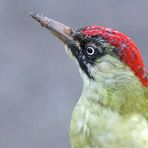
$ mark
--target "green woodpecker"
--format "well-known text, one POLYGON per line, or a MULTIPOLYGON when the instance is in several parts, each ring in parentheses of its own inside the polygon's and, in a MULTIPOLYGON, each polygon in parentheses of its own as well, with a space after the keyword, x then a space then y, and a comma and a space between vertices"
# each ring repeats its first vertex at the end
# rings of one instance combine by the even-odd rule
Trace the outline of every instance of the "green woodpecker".
POLYGON ((48 18, 42 15, 36 14, 32 14, 30 15, 43 26, 48 29, 59 39, 63 42, 68 54, 78 66, 83 82, 83 90, 80 98, 72 114, 70 129, 71 144, 72 148, 148 148, 148 74, 145 68, 145 66, 139 50, 135 44, 129 37, 124 34, 110 28, 98 26, 90 26, 77 30, 71 28, 54 20, 48 18))

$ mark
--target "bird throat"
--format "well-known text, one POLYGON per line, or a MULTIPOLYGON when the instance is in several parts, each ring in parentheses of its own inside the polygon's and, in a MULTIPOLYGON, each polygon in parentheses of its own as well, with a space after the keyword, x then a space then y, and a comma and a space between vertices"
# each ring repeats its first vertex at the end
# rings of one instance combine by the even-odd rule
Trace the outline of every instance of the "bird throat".
MULTIPOLYGON (((113 67, 110 69, 111 65, 109 65, 107 61, 111 58, 103 57, 107 60, 101 63, 94 68, 92 67, 91 71, 94 75, 95 79, 90 79, 80 68, 80 73, 83 80, 83 88, 81 96, 73 112, 72 117, 71 123, 70 130, 71 141, 73 148, 86 147, 90 148, 94 147, 98 148, 99 147, 104 147, 100 145, 95 145, 96 143, 101 144, 103 138, 107 139, 106 135, 109 133, 111 134, 111 137, 114 137, 117 127, 119 127, 119 131, 121 130, 120 127, 127 125, 123 123, 123 116, 126 120, 126 117, 135 112, 136 108, 141 100, 139 99, 143 94, 143 87, 138 79, 128 67, 123 70, 122 68, 125 66, 122 62, 119 62, 117 66, 119 69, 113 67), (102 70, 103 66, 105 68, 102 70), (110 125, 116 125, 115 126, 110 125), (133 106, 134 103, 134 108, 133 106)), ((127 126, 126 128, 129 133, 130 127, 127 126)), ((133 120, 131 121, 131 125, 134 125, 133 120)), ((121 135, 122 132, 116 135, 121 135)), ((126 134, 128 132, 122 131, 126 134)), ((138 119, 139 122, 142 119, 138 119)), ((131 134, 127 134, 128 136, 131 134)), ((120 138, 123 139, 124 137, 120 138)), ((145 124, 145 119, 144 122, 145 124)), ((128 142, 128 137, 127 140, 128 142)))

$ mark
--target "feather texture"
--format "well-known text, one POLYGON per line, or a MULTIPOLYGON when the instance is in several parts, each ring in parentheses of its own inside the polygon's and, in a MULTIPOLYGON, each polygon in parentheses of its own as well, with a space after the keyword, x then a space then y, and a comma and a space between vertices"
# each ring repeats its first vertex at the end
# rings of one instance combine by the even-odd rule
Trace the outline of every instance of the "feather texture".
POLYGON ((73 112, 71 124, 71 142, 73 148, 114 148, 148 148, 148 89, 142 85, 138 78, 134 74, 126 65, 115 58, 111 56, 105 56, 97 61, 96 67, 92 67, 91 71, 94 77, 95 77, 95 81, 91 80, 80 70, 84 83, 83 91, 81 96, 73 112))

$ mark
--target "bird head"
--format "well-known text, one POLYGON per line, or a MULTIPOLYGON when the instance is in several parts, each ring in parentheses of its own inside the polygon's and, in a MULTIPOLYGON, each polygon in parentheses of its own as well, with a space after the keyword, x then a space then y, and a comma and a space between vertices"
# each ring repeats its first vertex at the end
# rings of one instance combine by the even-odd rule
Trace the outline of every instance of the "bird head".
POLYGON ((50 30, 64 45, 66 49, 67 54, 73 59, 80 69, 81 75, 85 75, 86 79, 93 81, 97 79, 101 76, 112 77, 116 76, 118 70, 122 73, 126 71, 130 72, 130 74, 137 77, 137 78, 144 86, 148 86, 148 74, 145 67, 142 57, 138 48, 134 42, 126 35, 115 30, 110 28, 99 26, 89 26, 76 30, 56 21, 43 16, 38 14, 31 14, 32 17, 39 22, 43 26, 50 30))

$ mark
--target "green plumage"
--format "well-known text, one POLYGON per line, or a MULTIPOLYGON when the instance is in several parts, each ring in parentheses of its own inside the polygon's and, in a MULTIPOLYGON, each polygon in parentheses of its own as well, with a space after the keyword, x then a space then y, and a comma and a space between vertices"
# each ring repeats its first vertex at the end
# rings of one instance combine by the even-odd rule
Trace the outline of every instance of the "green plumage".
POLYGON ((143 86, 139 80, 128 67, 117 59, 111 56, 107 55, 97 61, 95 67, 91 67, 91 72, 95 78, 95 81, 91 80, 80 70, 83 79, 84 85, 82 94, 73 112, 71 124, 71 133, 70 131, 71 138, 72 148, 148 148, 148 89, 143 86))

